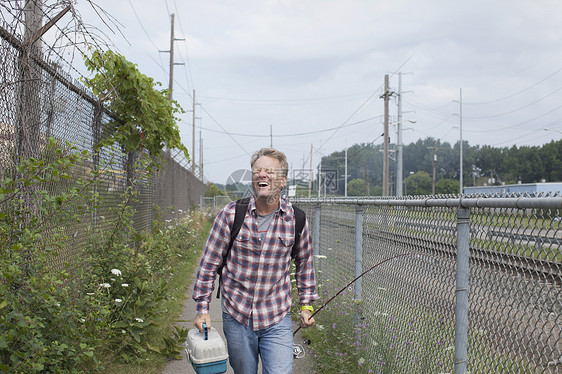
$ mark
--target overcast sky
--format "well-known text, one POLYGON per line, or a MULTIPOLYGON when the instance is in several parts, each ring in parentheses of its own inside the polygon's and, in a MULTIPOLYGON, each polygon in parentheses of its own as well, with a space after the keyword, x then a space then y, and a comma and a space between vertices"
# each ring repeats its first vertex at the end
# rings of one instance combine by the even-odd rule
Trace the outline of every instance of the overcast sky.
MULTIPOLYGON (((391 90, 398 93, 398 72, 402 72, 403 143, 408 144, 429 136, 453 144, 459 140, 460 89, 462 88, 462 111, 463 139, 474 145, 508 146, 541 145, 562 138, 562 2, 555 0, 473 0, 469 1, 435 0, 386 1, 364 0, 218 0, 199 1, 183 0, 93 0, 121 24, 118 31, 114 24, 104 25, 85 0, 80 0, 77 6, 85 23, 96 25, 110 38, 116 50, 138 65, 141 72, 168 86, 169 72, 169 53, 159 52, 170 50, 170 14, 175 13, 175 37, 175 57, 174 74, 174 98, 187 110, 191 110, 193 89, 196 93, 196 138, 195 162, 199 164, 199 131, 203 139, 204 173, 209 182, 225 183, 231 172, 248 167, 251 153, 270 144, 286 153, 291 167, 295 169, 309 168, 311 144, 313 148, 313 169, 317 167, 319 157, 358 143, 382 144, 384 103, 381 97, 385 74, 389 74, 391 90)), ((192 113, 186 113, 179 124, 184 144, 192 150, 192 113)), ((397 121, 397 101, 395 97, 390 103, 391 122, 397 121)), ((390 143, 396 143, 396 126, 391 126, 390 143)))

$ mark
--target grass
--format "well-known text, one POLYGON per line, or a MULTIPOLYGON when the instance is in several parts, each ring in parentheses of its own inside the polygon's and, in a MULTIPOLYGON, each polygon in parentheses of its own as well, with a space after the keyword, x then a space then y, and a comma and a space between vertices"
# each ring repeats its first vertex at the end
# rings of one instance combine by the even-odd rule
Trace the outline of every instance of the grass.
MULTIPOLYGON (((189 261, 178 262, 172 272, 173 274, 168 284, 171 291, 169 296, 161 305, 161 311, 160 316, 155 322, 156 326, 150 338, 150 342, 154 342, 161 341, 163 337, 170 335, 173 327, 177 322, 178 318, 182 311, 186 301, 190 296, 190 291, 193 274, 198 265, 200 256, 206 239, 211 227, 212 222, 206 221, 200 233, 195 242, 190 244, 187 251, 194 251, 195 256, 190 256, 189 261)), ((161 373, 168 360, 160 355, 154 353, 148 352, 143 363, 123 364, 114 364, 105 371, 110 374, 157 374, 161 373)))
MULTIPOLYGON (((315 358, 316 369, 323 374, 426 373, 454 373, 454 338, 455 332, 454 321, 428 309, 400 303, 401 298, 397 295, 386 294, 379 292, 369 297, 370 303, 366 305, 366 300, 355 302, 351 291, 345 291, 331 306, 327 307, 315 317, 317 321, 316 327, 304 331, 305 337, 311 342, 308 354, 315 358)), ((468 370, 473 373, 533 373, 535 369, 529 361, 521 357, 511 357, 495 350, 489 333, 473 329, 468 331, 468 370)), ((334 293, 333 286, 328 284, 319 288, 321 296, 320 304, 334 293)))

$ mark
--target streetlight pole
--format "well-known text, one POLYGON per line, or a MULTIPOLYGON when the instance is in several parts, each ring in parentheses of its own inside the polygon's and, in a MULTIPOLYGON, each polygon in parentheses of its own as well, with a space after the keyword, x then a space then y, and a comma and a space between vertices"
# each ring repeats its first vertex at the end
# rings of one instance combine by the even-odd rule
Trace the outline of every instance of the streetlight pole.
POLYGON ((402 74, 403 73, 399 72, 398 97, 398 112, 397 135, 397 155, 396 160, 397 164, 396 173, 396 196, 403 196, 403 163, 402 140, 402 78, 402 74))
POLYGON ((459 190, 459 194, 462 195, 463 193, 463 146, 462 125, 462 86, 460 89, 460 97, 459 104, 460 108, 459 115, 460 121, 459 125, 460 135, 460 166, 459 185, 460 183, 459 190))
POLYGON ((348 174, 348 162, 347 164, 348 158, 348 149, 346 145, 345 154, 345 177, 344 196, 347 197, 347 192, 348 174))
MULTIPOLYGON (((389 186, 388 182, 389 168, 389 161, 388 157, 389 151, 389 136, 388 138, 389 119, 388 112, 390 92, 389 91, 389 76, 385 74, 384 81, 384 93, 382 97, 384 98, 384 146, 383 169, 383 181, 382 192, 383 196, 389 196, 389 186)), ((366 179, 364 183, 367 183, 366 179)))

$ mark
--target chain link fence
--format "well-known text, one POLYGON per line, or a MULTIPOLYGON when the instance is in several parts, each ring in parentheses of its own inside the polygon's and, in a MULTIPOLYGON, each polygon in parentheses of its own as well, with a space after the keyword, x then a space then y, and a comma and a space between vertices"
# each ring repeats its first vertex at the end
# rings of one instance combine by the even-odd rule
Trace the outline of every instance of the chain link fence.
MULTIPOLYGON (((87 151, 91 156, 83 166, 73 171, 73 178, 91 179, 98 172, 96 188, 100 203, 93 215, 85 217, 81 222, 65 228, 68 243, 53 261, 54 267, 73 262, 78 250, 86 239, 86 227, 93 225, 104 225, 115 212, 115 207, 121 203, 123 192, 130 186, 132 180, 139 180, 134 186, 138 196, 128 204, 134 209, 133 226, 140 231, 149 229, 154 218, 159 217, 164 220, 171 220, 199 205, 206 188, 205 184, 188 170, 189 163, 177 149, 164 152, 162 165, 157 171, 135 170, 134 164, 141 154, 123 154, 120 149, 104 148, 97 150, 93 147, 101 140, 104 126, 115 119, 101 104, 100 100, 69 75, 59 69, 59 65, 42 59, 41 44, 29 43, 29 36, 23 37, 16 33, 18 23, 24 22, 16 18, 10 26, 0 21, 0 173, 2 178, 13 177, 21 160, 32 158, 40 160, 47 157, 47 142, 50 137, 54 138, 57 144, 63 147, 69 142, 77 147, 79 151, 87 151)), ((46 185, 39 188, 54 194, 66 186, 46 185)), ((40 195, 31 193, 28 198, 40 199, 40 195)), ((41 204, 40 200, 29 204, 41 204)), ((9 8, 4 4, 2 11, 9 8)))
POLYGON ((213 216, 217 214, 226 205, 233 200, 230 196, 220 195, 219 196, 209 197, 202 197, 201 202, 200 208, 208 213, 213 216))
MULTIPOLYGON (((313 233, 321 303, 362 274, 366 273, 342 293, 326 313, 341 323, 347 323, 349 334, 340 338, 354 341, 354 348, 361 352, 365 372, 402 373, 562 373, 562 338, 560 332, 562 324, 562 232, 561 228, 562 198, 545 196, 534 197, 514 196, 503 197, 466 196, 461 199, 448 197, 423 197, 370 200, 331 199, 319 200, 297 199, 292 202, 306 211, 313 233)), ((336 322, 324 321, 324 325, 336 327, 336 322)))

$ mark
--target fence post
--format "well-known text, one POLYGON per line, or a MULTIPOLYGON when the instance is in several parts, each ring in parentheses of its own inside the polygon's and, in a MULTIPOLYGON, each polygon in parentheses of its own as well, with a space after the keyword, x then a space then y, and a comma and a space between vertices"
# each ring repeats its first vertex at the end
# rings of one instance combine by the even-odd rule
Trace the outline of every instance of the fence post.
MULTIPOLYGON (((363 205, 356 205, 355 228, 355 277, 359 277, 363 271, 363 205)), ((355 283, 354 287, 355 293, 355 299, 359 301, 362 297, 362 280, 360 277, 355 283)))
POLYGON ((456 282, 455 329, 455 351, 454 374, 465 374, 467 370, 468 327, 468 311, 469 307, 468 302, 469 274, 469 252, 470 230, 470 210, 467 208, 459 207, 457 214, 457 265, 456 282))

